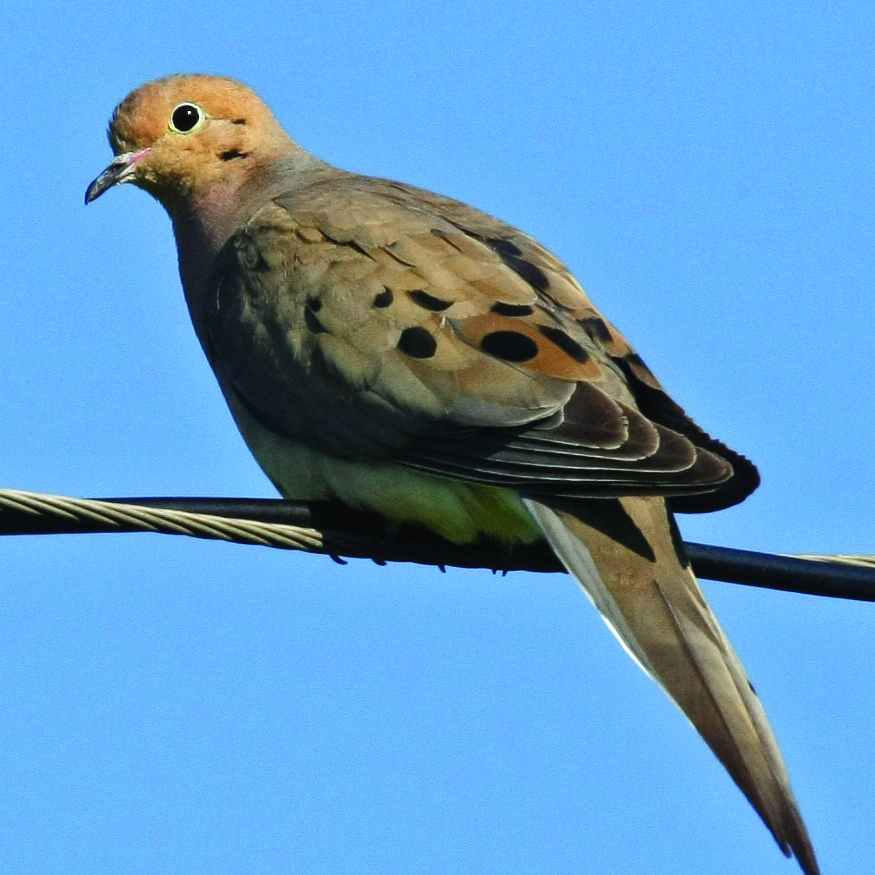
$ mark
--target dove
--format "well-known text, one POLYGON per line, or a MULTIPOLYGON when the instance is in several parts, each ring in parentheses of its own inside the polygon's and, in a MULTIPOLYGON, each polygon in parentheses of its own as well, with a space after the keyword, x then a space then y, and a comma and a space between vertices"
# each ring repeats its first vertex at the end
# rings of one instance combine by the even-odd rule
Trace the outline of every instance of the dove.
POLYGON ((491 537, 511 545, 545 539, 636 662, 662 687, 711 747, 788 856, 794 855, 806 875, 820 872, 778 745, 758 696, 690 570, 673 513, 717 511, 742 501, 760 482, 754 465, 706 433, 672 400, 632 347, 594 305, 562 261, 528 235, 463 203, 398 182, 348 173, 319 159, 294 142, 253 90, 231 79, 206 75, 174 75, 138 87, 116 107, 107 132, 116 157, 87 189, 86 203, 121 183, 133 183, 153 195, 169 213, 177 245, 181 280, 194 327, 238 428, 261 467, 282 495, 297 500, 332 500, 377 513, 388 521, 422 525, 456 543, 491 537))

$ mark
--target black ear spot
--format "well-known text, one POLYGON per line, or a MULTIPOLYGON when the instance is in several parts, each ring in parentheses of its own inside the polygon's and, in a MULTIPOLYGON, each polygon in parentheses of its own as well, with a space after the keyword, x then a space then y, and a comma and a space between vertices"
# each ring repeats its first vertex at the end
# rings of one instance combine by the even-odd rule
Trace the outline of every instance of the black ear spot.
POLYGON ((223 161, 228 161, 248 157, 249 153, 247 152, 243 152, 237 149, 230 149, 219 154, 220 159, 223 161))
POLYGON ((531 338, 519 332, 506 330, 488 333, 480 340, 480 349, 490 355, 508 362, 526 362, 536 357, 538 353, 537 343, 531 338))
POLYGON ((420 326, 413 326, 403 330, 398 340, 397 347, 400 351, 413 358, 423 359, 432 357, 436 353, 437 341, 428 330, 420 326))

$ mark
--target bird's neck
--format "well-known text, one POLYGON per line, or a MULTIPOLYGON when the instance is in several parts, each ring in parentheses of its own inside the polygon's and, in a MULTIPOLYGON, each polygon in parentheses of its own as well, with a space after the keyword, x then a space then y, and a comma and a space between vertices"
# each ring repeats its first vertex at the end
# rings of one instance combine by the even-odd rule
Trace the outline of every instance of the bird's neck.
POLYGON ((316 180, 323 174, 332 172, 330 166, 301 149, 283 156, 269 165, 252 168, 242 168, 239 174, 225 174, 194 192, 181 204, 164 203, 171 218, 177 244, 181 280, 192 319, 201 344, 205 344, 203 308, 215 259, 224 245, 246 222, 275 197, 316 180))

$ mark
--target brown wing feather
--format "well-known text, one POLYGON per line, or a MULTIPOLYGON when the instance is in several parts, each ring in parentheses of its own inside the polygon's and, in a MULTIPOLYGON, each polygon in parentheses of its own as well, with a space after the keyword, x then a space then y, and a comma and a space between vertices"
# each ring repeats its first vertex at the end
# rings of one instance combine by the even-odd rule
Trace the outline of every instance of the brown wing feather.
POLYGON ((630 494, 657 494, 721 504, 720 494, 742 495, 752 488, 751 470, 702 431, 673 403, 619 333, 603 319, 563 264, 532 239, 462 204, 391 182, 355 177, 319 182, 276 199, 230 240, 217 263, 208 323, 215 354, 222 359, 240 396, 274 430, 346 457, 381 456, 437 473, 517 488, 530 494, 594 497, 630 494), (348 415, 354 415, 360 427, 350 435, 348 415))

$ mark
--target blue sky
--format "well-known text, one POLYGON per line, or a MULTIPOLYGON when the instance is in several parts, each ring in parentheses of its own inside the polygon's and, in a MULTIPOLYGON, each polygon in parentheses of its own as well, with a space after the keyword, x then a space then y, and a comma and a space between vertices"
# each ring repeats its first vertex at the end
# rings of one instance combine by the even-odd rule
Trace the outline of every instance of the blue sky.
MULTIPOLYGON (((396 178, 458 197, 524 228, 562 256, 679 401, 705 428, 758 462, 764 486, 738 509, 679 521, 687 539, 774 552, 875 552, 873 359, 875 11, 865 3, 467 3, 188 4, 180 11, 151 2, 82 7, 52 1, 6 12, 0 34, 0 98, 5 135, 0 161, 0 272, 0 486, 77 495, 273 495, 235 430, 191 330, 180 291, 169 221, 147 194, 126 186, 84 209, 83 189, 111 158, 103 133, 113 105, 135 85, 170 72, 222 72, 252 84, 300 143, 343 168, 396 178)), ((0 871, 37 873, 558 873, 794 873, 753 812, 688 724, 629 660, 568 577, 333 563, 326 558, 151 535, 3 538, 0 546, 0 871)), ((875 833, 871 805, 875 768, 875 620, 871 607, 705 582, 706 592, 759 688, 784 750, 825 874, 857 873, 871 869, 875 833)))

